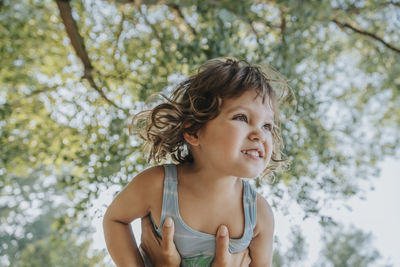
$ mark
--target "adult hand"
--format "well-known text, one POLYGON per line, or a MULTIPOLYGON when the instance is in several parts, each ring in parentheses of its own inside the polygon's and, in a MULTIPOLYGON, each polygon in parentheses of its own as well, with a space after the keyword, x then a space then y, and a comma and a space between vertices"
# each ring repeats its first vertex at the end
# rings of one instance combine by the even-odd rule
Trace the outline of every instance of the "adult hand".
POLYGON ((159 238, 155 232, 152 224, 150 220, 149 216, 147 216, 141 220, 142 231, 141 240, 141 246, 149 258, 153 266, 174 267, 179 267, 181 260, 181 258, 177 250, 173 241, 174 229, 174 224, 172 218, 167 218, 163 224, 162 233, 162 238, 159 238))
POLYGON ((251 260, 248 248, 240 252, 232 254, 229 251, 229 233, 227 228, 225 225, 221 225, 218 229, 216 239, 216 256, 213 262, 212 267, 249 267, 251 260))
MULTIPOLYGON (((176 267, 180 265, 181 259, 173 241, 174 227, 173 219, 168 218, 166 219, 162 229, 162 240, 155 233, 149 217, 147 216, 142 219, 142 227, 141 246, 154 266, 161 266, 176 267)), ((248 249, 246 249, 240 252, 232 254, 229 251, 229 235, 227 227, 222 225, 218 228, 216 239, 216 256, 211 267, 248 267, 251 261, 248 249)))

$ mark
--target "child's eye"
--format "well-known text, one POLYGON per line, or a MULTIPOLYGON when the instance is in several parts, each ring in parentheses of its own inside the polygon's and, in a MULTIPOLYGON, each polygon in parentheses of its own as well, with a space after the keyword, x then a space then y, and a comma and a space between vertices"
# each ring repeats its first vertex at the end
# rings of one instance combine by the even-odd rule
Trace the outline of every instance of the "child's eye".
POLYGON ((264 127, 264 129, 267 129, 268 131, 272 131, 272 127, 273 128, 271 124, 265 124, 264 127))
MULTIPOLYGON (((236 120, 240 120, 245 122, 249 121, 247 120, 247 116, 243 114, 241 114, 234 116, 234 118, 232 119, 236 120)), ((273 128, 272 124, 268 123, 264 125, 263 128, 269 131, 272 131, 273 128)))
POLYGON ((247 122, 247 117, 245 115, 241 114, 240 114, 236 116, 232 119, 244 121, 247 122))

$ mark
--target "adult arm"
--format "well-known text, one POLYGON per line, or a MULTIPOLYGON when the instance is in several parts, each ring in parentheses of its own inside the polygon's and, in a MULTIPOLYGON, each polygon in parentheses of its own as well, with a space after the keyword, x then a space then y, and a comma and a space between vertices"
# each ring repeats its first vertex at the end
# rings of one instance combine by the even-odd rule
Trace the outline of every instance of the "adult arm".
POLYGON ((256 226, 254 231, 254 235, 249 247, 250 251, 250 256, 252 260, 250 267, 270 267, 272 263, 273 240, 274 226, 274 218, 272 210, 270 206, 267 202, 261 195, 257 194, 257 219, 256 226))
POLYGON ((134 219, 143 217, 147 215, 156 203, 161 201, 157 197, 162 197, 163 177, 163 171, 162 167, 154 167, 146 170, 136 176, 118 195, 107 209, 103 219, 103 227, 107 248, 115 264, 120 267, 129 267, 144 266, 143 261, 140 254, 133 235, 130 224, 134 219))
MULTIPOLYGON (((180 256, 176 249, 174 242, 173 244, 174 227, 173 220, 166 219, 162 229, 162 238, 159 238, 154 232, 153 227, 148 217, 142 219, 142 233, 141 246, 154 266, 178 267, 181 261, 180 256), (171 224, 168 226, 167 222, 168 220, 171 224)), ((229 245, 229 233, 227 227, 222 225, 218 228, 216 240, 216 255, 212 267, 248 267, 251 261, 248 249, 238 253, 232 254, 228 251, 229 245)))

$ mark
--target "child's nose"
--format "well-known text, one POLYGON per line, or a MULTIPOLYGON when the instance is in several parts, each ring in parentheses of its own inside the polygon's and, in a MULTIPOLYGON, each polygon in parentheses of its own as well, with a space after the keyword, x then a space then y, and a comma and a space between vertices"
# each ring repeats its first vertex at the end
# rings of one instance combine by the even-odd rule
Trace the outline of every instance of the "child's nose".
POLYGON ((257 129, 256 128, 252 130, 249 136, 249 139, 253 141, 264 141, 265 139, 265 134, 261 131, 263 130, 257 129))

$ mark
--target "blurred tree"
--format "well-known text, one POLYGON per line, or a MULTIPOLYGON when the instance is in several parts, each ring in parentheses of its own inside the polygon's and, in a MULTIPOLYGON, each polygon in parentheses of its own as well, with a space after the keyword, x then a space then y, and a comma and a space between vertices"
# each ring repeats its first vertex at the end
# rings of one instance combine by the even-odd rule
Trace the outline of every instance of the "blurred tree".
POLYGON ((357 267, 380 266, 390 266, 385 264, 378 264, 378 259, 382 258, 379 252, 372 244, 372 235, 369 233, 365 233, 361 230, 357 229, 353 226, 347 230, 343 230, 343 225, 339 225, 339 226, 328 229, 324 233, 323 239, 324 241, 324 246, 321 252, 321 257, 318 262, 313 266, 318 267, 357 267))
MULTIPOLYGON (((332 204, 332 199, 345 199, 361 192, 360 183, 378 175, 377 163, 386 155, 394 155, 399 144, 400 112, 400 87, 399 18, 400 10, 398 2, 373 0, 355 1, 197 1, 72 1, 28 0, 16 1, 2 0, 0 6, 0 145, 0 193, 12 197, 18 194, 13 179, 31 179, 34 172, 39 170, 44 177, 56 176, 56 186, 63 189, 75 207, 76 215, 85 210, 98 193, 113 184, 125 185, 139 171, 148 166, 142 154, 140 141, 127 135, 127 125, 132 114, 143 108, 144 102, 151 94, 163 91, 168 93, 174 85, 190 74, 207 59, 228 55, 246 59, 252 62, 270 64, 289 78, 298 104, 297 112, 283 127, 286 154, 292 161, 292 169, 279 175, 278 182, 272 188, 274 205, 285 205, 279 200, 287 193, 304 208, 306 216, 318 213, 321 207, 332 204)), ((293 112, 293 107, 288 105, 281 107, 287 116, 293 112)))
POLYGON ((302 266, 304 261, 307 257, 307 249, 308 245, 306 244, 305 239, 301 232, 300 226, 292 226, 289 241, 290 247, 283 251, 280 243, 277 236, 275 242, 272 266, 278 267, 302 266))
POLYGON ((73 207, 65 201, 65 196, 50 182, 48 177, 43 178, 36 175, 42 173, 38 170, 28 179, 17 178, 13 180, 13 189, 18 193, 13 197, 0 195, 0 266, 104 266, 104 253, 90 248, 92 229, 89 221, 71 219, 67 214, 73 214, 73 207), (57 227, 61 224, 69 227, 57 227))
POLYGON ((22 250, 20 256, 16 261, 11 263, 10 266, 23 267, 47 267, 60 266, 71 267, 80 266, 84 267, 101 266, 106 266, 103 262, 104 253, 95 252, 95 255, 89 257, 90 253, 89 248, 91 241, 88 240, 80 244, 76 237, 72 237, 68 239, 49 238, 37 241, 37 242, 29 244, 22 250))
MULTIPOLYGON (((347 229, 342 224, 332 225, 324 227, 324 232, 322 238, 323 243, 317 260, 312 266, 317 267, 364 267, 373 266, 390 267, 391 265, 381 260, 382 257, 378 250, 374 247, 371 233, 366 233, 352 226, 347 229)), ((285 251, 276 238, 272 266, 277 267, 290 267, 295 266, 299 267, 312 265, 306 262, 308 255, 307 245, 299 227, 294 226, 289 236, 290 239, 289 243, 290 245, 285 251)))

